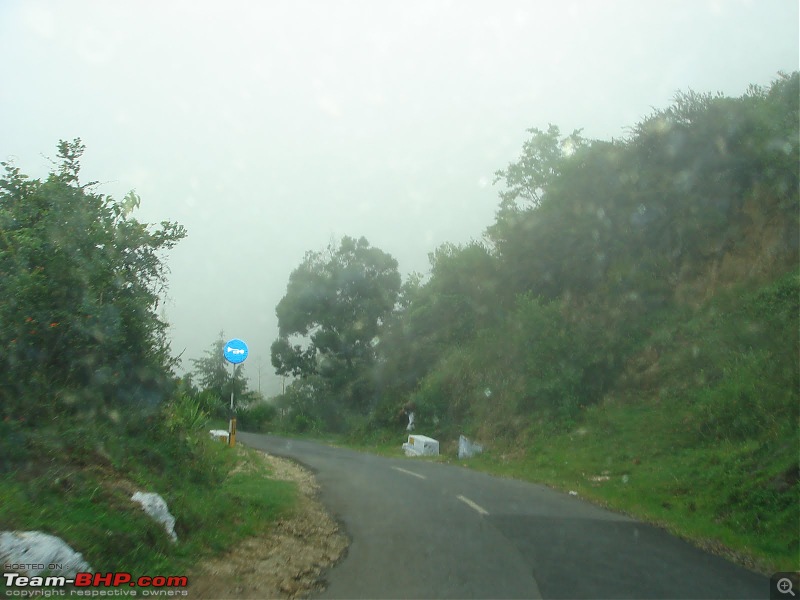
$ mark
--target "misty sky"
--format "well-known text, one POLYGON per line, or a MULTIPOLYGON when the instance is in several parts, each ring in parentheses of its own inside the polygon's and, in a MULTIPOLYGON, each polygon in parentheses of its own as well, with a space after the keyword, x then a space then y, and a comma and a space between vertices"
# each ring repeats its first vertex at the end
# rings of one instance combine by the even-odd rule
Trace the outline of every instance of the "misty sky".
POLYGON ((280 389, 269 360, 269 347, 277 334, 275 307, 285 291, 288 278, 307 250, 320 250, 343 235, 362 236, 397 259, 402 273, 428 270, 427 254, 444 242, 462 243, 479 238, 492 221, 498 201, 492 175, 517 157, 528 128, 557 124, 565 134, 581 127, 589 138, 619 137, 654 108, 664 108, 679 89, 742 95, 750 83, 768 85, 779 72, 798 70, 798 4, 797 0, 464 1, 146 1, 0 0, 0 160, 12 159, 27 175, 45 177, 58 140, 80 137, 86 145, 82 181, 99 180, 97 191, 120 199, 132 188, 142 197, 139 221, 178 220, 190 234, 169 256, 170 288, 167 310, 174 355, 183 352, 185 369, 211 345, 219 332, 248 341, 251 353, 244 367, 256 389, 260 362, 262 391, 269 395, 280 389))

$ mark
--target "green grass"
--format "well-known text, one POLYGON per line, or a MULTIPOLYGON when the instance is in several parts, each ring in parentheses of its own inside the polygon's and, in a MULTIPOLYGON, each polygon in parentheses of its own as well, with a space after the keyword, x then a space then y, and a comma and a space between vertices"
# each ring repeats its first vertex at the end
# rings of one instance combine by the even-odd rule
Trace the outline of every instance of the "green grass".
POLYGON ((574 490, 582 497, 660 526, 701 546, 765 573, 798 569, 800 563, 797 468, 798 435, 787 428, 786 437, 769 442, 725 442, 692 447, 674 444, 673 428, 684 421, 679 413, 659 412, 645 406, 619 406, 612 408, 590 410, 577 431, 558 435, 532 436, 530 446, 521 454, 514 447, 494 448, 466 463, 471 467, 491 473, 544 483, 562 491, 574 490))
MULTIPOLYGON (((427 428, 420 422, 420 431, 440 440, 444 460, 456 460, 456 430, 483 442, 488 451, 464 464, 490 473, 544 483, 660 526, 699 545, 763 573, 800 569, 800 325, 800 278, 793 272, 770 284, 732 289, 721 293, 696 311, 683 306, 664 312, 646 328, 650 333, 636 343, 624 371, 599 403, 580 410, 578 414, 562 421, 543 412, 515 413, 513 395, 494 394, 490 405, 480 405, 481 393, 471 411, 472 419, 427 428)), ((349 446, 397 457, 406 432, 399 431, 363 430, 341 440, 349 446)), ((476 372, 471 376, 494 390, 501 390, 504 382, 491 380, 491 364, 486 373, 476 372)))
POLYGON ((293 508, 296 492, 294 484, 271 479, 268 468, 257 452, 239 447, 232 449, 207 437, 204 429, 191 432, 181 430, 165 435, 144 431, 110 432, 25 430, 27 453, 19 457, 18 467, 0 475, 0 522, 3 530, 38 530, 60 537, 87 560, 95 571, 130 571, 134 576, 187 574, 202 559, 230 548, 239 541, 267 530, 276 518, 293 508), (164 530, 129 499, 134 491, 157 492, 163 496, 176 520, 177 544, 172 544, 164 530))
MULTIPOLYGON (((469 460, 459 461, 454 440, 440 440, 444 447, 440 462, 457 462, 483 472, 545 484, 561 491, 576 491, 583 498, 656 525, 703 548, 765 574, 793 570, 800 566, 800 488, 796 480, 799 442, 798 430, 787 425, 783 436, 764 442, 725 441, 698 446, 688 443, 693 436, 685 420, 692 414, 673 406, 654 407, 642 404, 588 408, 580 425, 573 432, 558 433, 530 430, 527 445, 505 443, 490 445, 486 452, 469 460)), ((353 442, 341 437, 338 442, 349 447, 391 457, 403 456, 400 446, 404 438, 398 433, 393 441, 380 438, 367 442, 353 442)))

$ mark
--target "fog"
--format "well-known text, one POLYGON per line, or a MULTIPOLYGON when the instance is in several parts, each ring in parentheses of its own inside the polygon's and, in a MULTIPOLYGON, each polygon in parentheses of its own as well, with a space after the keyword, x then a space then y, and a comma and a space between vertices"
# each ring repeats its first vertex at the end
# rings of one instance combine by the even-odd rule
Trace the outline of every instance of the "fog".
POLYGON ((362 236, 397 259, 402 273, 427 270, 429 253, 441 243, 477 240, 493 219, 498 200, 492 175, 517 157, 528 128, 557 124, 565 134, 580 127, 589 138, 617 138, 655 107, 665 107, 677 91, 691 89, 740 96, 751 83, 766 85, 781 71, 798 70, 798 3, 788 0, 517 2, 365 2, 115 2, 0 0, 0 50, 4 58, 0 92, 0 160, 12 160, 31 177, 46 176, 59 139, 81 138, 86 145, 82 181, 99 181, 96 190, 120 199, 132 188, 143 198, 138 217, 143 222, 179 221, 190 233, 167 258, 172 274, 164 313, 171 325, 172 349, 187 370, 223 329, 227 337, 241 337, 251 346, 246 368, 255 389, 261 364, 261 390, 269 396, 281 386, 270 365, 269 346, 278 333, 274 308, 284 293, 288 277, 308 250, 319 250, 344 235, 362 236))

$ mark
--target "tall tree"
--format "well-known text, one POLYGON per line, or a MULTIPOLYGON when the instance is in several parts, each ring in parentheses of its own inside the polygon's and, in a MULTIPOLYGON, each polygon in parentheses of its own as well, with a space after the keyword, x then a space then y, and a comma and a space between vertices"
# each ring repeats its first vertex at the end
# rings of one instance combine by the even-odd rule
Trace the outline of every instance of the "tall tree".
POLYGON ((272 346, 272 363, 277 373, 305 377, 317 374, 327 381, 333 390, 340 391, 355 383, 363 369, 374 362, 374 349, 380 325, 394 307, 401 286, 395 258, 377 248, 373 248, 365 238, 343 237, 338 247, 331 245, 323 252, 308 252, 300 266, 291 273, 285 296, 276 307, 279 326, 279 336, 272 346))

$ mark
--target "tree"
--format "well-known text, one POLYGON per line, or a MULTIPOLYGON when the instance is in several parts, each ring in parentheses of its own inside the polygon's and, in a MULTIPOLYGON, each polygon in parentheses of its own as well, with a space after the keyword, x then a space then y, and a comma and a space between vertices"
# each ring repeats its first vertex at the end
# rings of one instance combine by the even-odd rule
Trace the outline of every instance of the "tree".
POLYGON ((227 414, 230 404, 231 391, 233 390, 236 406, 240 405, 249 399, 247 387, 247 381, 241 364, 234 369, 234 376, 231 375, 231 367, 224 358, 223 351, 225 343, 224 332, 220 331, 217 339, 205 353, 205 356, 199 359, 190 359, 194 367, 192 375, 196 377, 201 395, 205 397, 206 408, 213 414, 220 416, 227 414))
POLYGON ((381 250, 370 246, 365 238, 343 237, 338 247, 331 245, 323 252, 308 252, 300 266, 291 273, 286 293, 276 307, 280 334, 272 346, 272 363, 278 374, 305 377, 320 375, 334 392, 341 392, 358 379, 359 373, 374 362, 374 349, 380 325, 394 307, 401 286, 395 258, 381 250), (301 343, 292 343, 291 338, 300 338, 301 343))
POLYGON ((580 136, 580 130, 576 130, 569 136, 561 138, 559 127, 550 123, 546 132, 534 127, 526 131, 531 134, 531 138, 524 142, 522 152, 517 162, 511 163, 505 169, 496 171, 494 183, 503 180, 507 188, 500 192, 501 201, 500 208, 501 212, 514 212, 522 208, 534 208, 540 205, 548 188, 560 175, 562 158, 570 156, 587 142, 580 136))
POLYGON ((414 388, 452 346, 460 346, 471 341, 479 330, 500 323, 503 309, 501 305, 502 290, 498 289, 497 260, 483 245, 473 242, 464 246, 443 244, 430 254, 431 272, 429 280, 422 284, 418 276, 413 276, 404 284, 401 302, 382 328, 381 342, 377 347, 381 360, 376 368, 376 375, 389 402, 396 403, 414 388))
POLYGON ((562 179, 562 174, 572 157, 580 153, 591 144, 580 135, 580 129, 562 138, 559 127, 550 124, 546 132, 536 128, 526 130, 532 135, 523 145, 522 151, 517 161, 496 172, 494 183, 502 182, 505 188, 499 192, 500 200, 495 223, 488 227, 486 234, 507 269, 505 287, 516 293, 530 289, 532 270, 519 261, 525 262, 530 258, 541 260, 541 256, 531 255, 529 246, 531 239, 541 234, 558 236, 557 232, 547 230, 538 226, 542 218, 542 209, 552 209, 552 205, 559 195, 551 193, 562 179))
POLYGON ((116 408, 151 407, 166 395, 175 362, 170 356, 165 324, 156 313, 166 282, 166 268, 161 255, 186 235, 184 227, 168 221, 153 229, 130 216, 141 200, 131 191, 122 202, 91 191, 91 184, 79 184, 80 159, 85 148, 79 139, 58 143, 60 166, 44 181, 31 181, 14 166, 4 162, 5 174, 0 180, 0 335, 0 410, 7 416, 44 418, 55 413, 65 415, 79 412, 116 414, 116 408))

